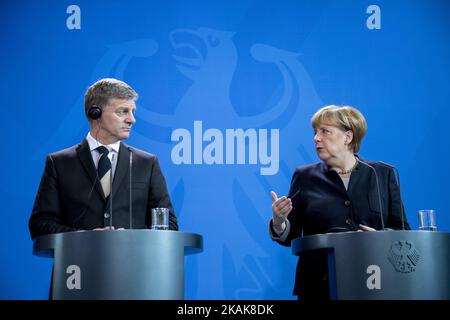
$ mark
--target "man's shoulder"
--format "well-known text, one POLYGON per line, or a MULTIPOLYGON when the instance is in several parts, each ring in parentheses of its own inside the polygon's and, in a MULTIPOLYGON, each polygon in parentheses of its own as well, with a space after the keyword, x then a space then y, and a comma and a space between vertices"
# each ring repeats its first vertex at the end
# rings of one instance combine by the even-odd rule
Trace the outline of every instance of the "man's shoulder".
POLYGON ((123 146, 127 149, 129 150, 133 153, 133 157, 136 157, 150 160, 154 161, 157 157, 156 155, 134 147, 128 145, 124 143, 123 142, 123 146))
POLYGON ((50 153, 49 156, 54 159, 66 158, 69 157, 69 158, 75 156, 76 154, 77 149, 81 146, 81 144, 77 144, 70 147, 60 150, 50 153))

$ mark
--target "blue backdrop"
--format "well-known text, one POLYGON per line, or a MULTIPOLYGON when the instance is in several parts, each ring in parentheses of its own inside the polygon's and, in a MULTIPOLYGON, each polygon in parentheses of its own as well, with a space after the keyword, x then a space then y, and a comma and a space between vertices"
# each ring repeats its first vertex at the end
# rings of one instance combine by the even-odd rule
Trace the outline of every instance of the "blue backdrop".
POLYGON ((6 299, 43 299, 47 298, 52 260, 33 256, 27 224, 47 154, 80 142, 89 129, 83 111, 83 96, 87 87, 101 77, 115 77, 128 82, 139 94, 136 124, 128 143, 158 155, 165 174, 182 230, 202 234, 204 238, 204 253, 186 258, 186 297, 190 299, 290 299, 296 262, 289 249, 272 242, 268 234, 268 222, 271 216, 270 190, 286 194, 294 167, 318 161, 313 148, 310 118, 317 109, 326 104, 345 104, 357 107, 364 113, 370 126, 360 154, 367 159, 385 161, 397 166, 401 173, 402 189, 407 216, 413 228, 417 229, 417 209, 436 208, 439 230, 450 231, 448 195, 449 120, 450 116, 449 1, 419 1, 307 1, 293 0, 185 1, 181 0, 147 1, 44 1, 3 1, 0 5, 0 74, 4 136, 1 158, 1 195, 2 199, 0 297, 6 299), (246 133, 246 143, 237 142, 229 137, 246 133))

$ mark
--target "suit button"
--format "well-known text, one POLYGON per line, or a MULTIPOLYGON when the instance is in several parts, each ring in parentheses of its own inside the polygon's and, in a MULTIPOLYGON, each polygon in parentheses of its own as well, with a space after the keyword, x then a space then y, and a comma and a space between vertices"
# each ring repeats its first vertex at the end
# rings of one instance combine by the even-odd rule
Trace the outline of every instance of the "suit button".
POLYGON ((350 206, 350 202, 351 204, 350 200, 347 200, 344 202, 345 206, 350 206))
POLYGON ((108 213, 104 213, 104 218, 109 218, 110 216, 110 214, 108 213))

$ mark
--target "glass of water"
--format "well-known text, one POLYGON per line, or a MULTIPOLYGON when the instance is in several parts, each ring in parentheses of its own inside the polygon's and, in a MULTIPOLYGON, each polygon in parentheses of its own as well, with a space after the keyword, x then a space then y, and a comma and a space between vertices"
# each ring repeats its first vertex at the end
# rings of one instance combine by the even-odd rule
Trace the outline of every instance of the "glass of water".
POLYGON ((169 209, 167 208, 154 208, 152 209, 151 210, 151 229, 156 230, 169 230, 169 209))
POLYGON ((435 210, 430 209, 426 209, 424 210, 419 210, 418 213, 419 226, 419 230, 432 231, 437 231, 436 218, 436 214, 435 210))

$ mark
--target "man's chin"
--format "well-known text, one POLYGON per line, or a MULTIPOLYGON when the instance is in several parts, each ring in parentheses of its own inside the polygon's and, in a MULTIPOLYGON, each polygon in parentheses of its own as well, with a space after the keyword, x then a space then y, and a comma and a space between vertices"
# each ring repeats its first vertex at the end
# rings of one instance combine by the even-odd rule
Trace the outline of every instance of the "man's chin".
POLYGON ((119 136, 119 140, 124 140, 129 138, 130 134, 129 132, 127 133, 123 133, 120 135, 119 136))

